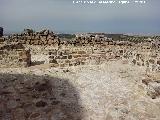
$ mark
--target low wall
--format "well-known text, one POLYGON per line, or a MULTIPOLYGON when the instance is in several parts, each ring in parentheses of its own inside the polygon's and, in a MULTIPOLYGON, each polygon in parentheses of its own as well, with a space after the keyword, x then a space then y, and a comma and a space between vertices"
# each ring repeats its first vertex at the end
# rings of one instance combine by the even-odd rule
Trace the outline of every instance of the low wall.
POLYGON ((116 60, 123 59, 128 61, 129 63, 134 65, 147 67, 150 71, 160 71, 160 54, 158 50, 149 49, 143 49, 135 47, 129 48, 131 47, 126 46, 120 47, 122 46, 114 46, 100 47, 102 48, 97 47, 93 47, 89 46, 91 47, 69 47, 57 49, 50 49, 48 53, 49 55, 49 63, 51 63, 55 66, 63 67, 70 66, 74 66, 88 64, 100 64, 106 61, 112 60, 116 60))
POLYGON ((14 34, 10 36, 9 37, 10 42, 20 43, 30 45, 49 45, 56 46, 58 45, 60 41, 58 37, 59 36, 57 36, 52 32, 48 30, 43 30, 39 32, 34 32, 33 30, 29 29, 25 29, 24 32, 23 32, 19 34, 14 34))
POLYGON ((10 67, 26 67, 30 65, 31 61, 31 57, 30 52, 29 50, 25 50, 24 46, 21 44, 10 44, 8 45, 2 45, 0 48, 0 66, 1 68, 10 67))
POLYGON ((5 40, 5 38, 1 37, 0 38, 0 44, 4 44, 5 40))
POLYGON ((138 41, 130 40, 127 41, 123 40, 118 40, 114 41, 105 37, 101 36, 100 37, 91 35, 86 37, 82 36, 71 40, 61 40, 52 32, 48 30, 43 30, 39 32, 34 32, 34 31, 30 29, 26 29, 23 33, 19 34, 12 35, 9 37, 9 41, 12 42, 18 42, 26 46, 30 49, 33 56, 36 55, 48 57, 48 60, 44 59, 46 64, 48 62, 54 65, 55 66, 63 67, 68 66, 74 66, 88 64, 100 64, 106 61, 111 60, 125 59, 126 60, 130 63, 134 65, 143 66, 150 70, 151 71, 160 71, 160 40, 159 38, 151 39, 152 38, 142 41, 138 38, 137 37, 138 41))

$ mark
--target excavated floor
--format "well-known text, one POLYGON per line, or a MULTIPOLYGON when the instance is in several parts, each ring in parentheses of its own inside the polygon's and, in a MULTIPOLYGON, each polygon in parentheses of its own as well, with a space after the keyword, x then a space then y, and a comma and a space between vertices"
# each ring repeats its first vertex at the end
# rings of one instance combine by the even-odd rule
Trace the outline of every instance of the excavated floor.
POLYGON ((0 69, 0 119, 5 120, 11 120, 9 119, 18 120, 83 120, 160 120, 160 98, 152 99, 147 93, 145 86, 142 81, 147 75, 145 68, 141 67, 133 66, 129 64, 126 64, 121 61, 111 61, 100 65, 89 65, 79 66, 67 68, 50 68, 49 65, 37 65, 27 68, 10 68, 0 69))

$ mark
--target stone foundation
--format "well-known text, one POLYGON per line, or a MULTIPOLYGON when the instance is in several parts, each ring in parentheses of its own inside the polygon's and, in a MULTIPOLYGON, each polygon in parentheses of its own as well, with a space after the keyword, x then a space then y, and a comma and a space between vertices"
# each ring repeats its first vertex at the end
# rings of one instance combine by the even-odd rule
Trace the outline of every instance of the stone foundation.
MULTIPOLYGON (((44 30, 39 32, 34 32, 33 30, 29 29, 25 29, 23 33, 19 34, 12 35, 10 36, 8 41, 13 42, 18 42, 25 45, 26 46, 31 50, 31 54, 34 55, 40 55, 45 54, 46 58, 48 55, 48 61, 45 61, 45 63, 50 63, 57 67, 74 66, 88 64, 100 64, 106 61, 111 60, 116 60, 123 59, 128 61, 129 63, 134 65, 146 67, 149 71, 160 71, 160 41, 159 37, 154 39, 145 39, 144 41, 140 41, 137 37, 132 39, 128 37, 127 41, 120 39, 116 41, 108 38, 102 35, 95 35, 90 34, 87 36, 78 36, 74 39, 66 41, 65 40, 61 40, 52 32, 48 30, 44 30)), ((12 59, 17 59, 19 62, 19 58, 14 58, 12 59)))
POLYGON ((10 42, 16 42, 16 43, 18 42, 23 44, 32 45, 58 45, 60 42, 59 38, 52 32, 48 30, 43 30, 39 32, 35 32, 31 29, 25 29, 24 32, 23 32, 20 34, 14 34, 10 36, 9 37, 10 42))
POLYGON ((95 47, 68 47, 61 49, 50 49, 48 55, 49 53, 49 63, 51 63, 55 65, 56 66, 62 67, 69 66, 74 66, 88 64, 100 64, 107 61, 112 60, 118 60, 120 59, 127 60, 129 63, 134 65, 146 67, 149 71, 160 71, 160 55, 157 50, 147 50, 149 51, 144 50, 136 49, 136 46, 133 50, 133 48, 128 48, 128 46, 122 46, 124 47, 116 46, 108 46, 106 47, 101 48, 95 47))
POLYGON ((5 38, 1 37, 0 38, 0 45, 3 44, 4 44, 5 40, 5 38))
POLYGON ((25 67, 30 66, 31 61, 31 57, 30 52, 29 50, 25 50, 24 46, 21 44, 10 44, 8 45, 2 45, 0 48, 0 66, 1 68, 8 67, 25 67))

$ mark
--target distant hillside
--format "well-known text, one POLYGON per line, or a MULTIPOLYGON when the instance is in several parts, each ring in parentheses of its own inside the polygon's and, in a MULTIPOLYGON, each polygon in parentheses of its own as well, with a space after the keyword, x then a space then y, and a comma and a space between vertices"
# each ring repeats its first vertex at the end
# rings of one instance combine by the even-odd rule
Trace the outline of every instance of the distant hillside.
POLYGON ((58 34, 56 35, 60 38, 68 39, 72 39, 76 37, 75 34, 58 34))

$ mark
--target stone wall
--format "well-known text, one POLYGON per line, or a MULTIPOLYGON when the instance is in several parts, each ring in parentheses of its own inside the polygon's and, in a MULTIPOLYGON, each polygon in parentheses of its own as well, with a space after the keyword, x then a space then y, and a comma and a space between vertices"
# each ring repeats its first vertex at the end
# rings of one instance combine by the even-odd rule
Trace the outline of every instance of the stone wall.
POLYGON ((90 46, 86 47, 85 46, 79 47, 69 47, 57 49, 50 49, 49 52, 49 63, 55 64, 53 65, 56 66, 62 67, 69 66, 74 66, 88 64, 100 64, 107 61, 112 60, 120 60, 118 59, 127 60, 128 62, 128 63, 139 66, 143 66, 150 70, 151 71, 160 71, 160 54, 158 49, 153 49, 146 47, 142 46, 136 47, 138 46, 133 47, 125 45, 121 46, 121 45, 109 45, 105 47, 94 47, 90 46))
POLYGON ((54 45, 54 46, 58 45, 60 41, 58 37, 52 32, 48 30, 43 30, 39 32, 34 32, 33 30, 29 29, 25 29, 24 32, 23 32, 20 34, 14 34, 10 36, 9 35, 9 39, 12 43, 13 42, 31 45, 54 45))
POLYGON ((69 66, 74 66, 88 64, 100 64, 106 61, 111 60, 115 60, 120 59, 121 55, 117 53, 119 52, 115 50, 110 48, 106 48, 92 47, 66 47, 68 48, 58 49, 50 49, 49 52, 49 63, 51 63, 55 65, 56 66, 62 67, 69 66))
POLYGON ((22 33, 18 34, 14 34, 10 36, 9 37, 9 41, 12 42, 16 42, 24 44, 33 45, 48 46, 48 45, 56 47, 55 46, 87 46, 102 47, 108 45, 114 45, 118 44, 125 45, 132 45, 134 44, 128 41, 122 41, 116 42, 111 39, 101 36, 92 35, 83 37, 85 36, 76 37, 75 39, 69 40, 63 40, 59 38, 56 34, 51 31, 47 30, 43 30, 39 32, 36 32, 31 29, 25 29, 22 33))
POLYGON ((73 48, 57 49, 53 49, 49 50, 49 63, 52 63, 57 66, 61 67, 70 66, 83 65, 88 62, 86 61, 89 60, 89 52, 91 52, 91 49, 88 49, 88 51, 85 47, 85 51, 80 48, 76 47, 78 48, 73 48))
POLYGON ((1 37, 0 38, 0 44, 4 44, 5 40, 5 38, 1 37))
POLYGON ((142 41, 138 40, 138 42, 135 42, 135 40, 124 41, 122 40, 117 40, 115 41, 106 37, 102 35, 94 35, 90 34, 85 36, 78 36, 74 39, 66 41, 62 40, 61 40, 52 32, 48 30, 44 30, 39 32, 34 32, 33 30, 29 29, 25 29, 23 33, 19 34, 12 35, 9 37, 9 41, 23 44, 28 45, 32 55, 41 55, 41 54, 45 55, 49 57, 47 62, 51 63, 54 66, 64 67, 67 66, 74 66, 88 64, 100 64, 106 61, 110 60, 114 60, 123 59, 134 65, 142 66, 146 67, 151 71, 160 71, 160 63, 159 65, 160 59, 160 39, 156 37, 156 39, 152 39, 152 38, 142 41))
POLYGON ((148 70, 151 71, 160 71, 160 54, 158 52, 154 51, 147 51, 149 52, 144 51, 140 51, 136 50, 137 51, 133 51, 131 56, 128 57, 130 58, 128 58, 131 63, 135 65, 147 67, 148 70))
POLYGON ((9 44, 7 45, 2 45, 0 48, 0 66, 1 68, 8 67, 26 67, 30 65, 31 61, 31 57, 30 52, 29 50, 25 50, 24 46, 21 44, 9 44))

